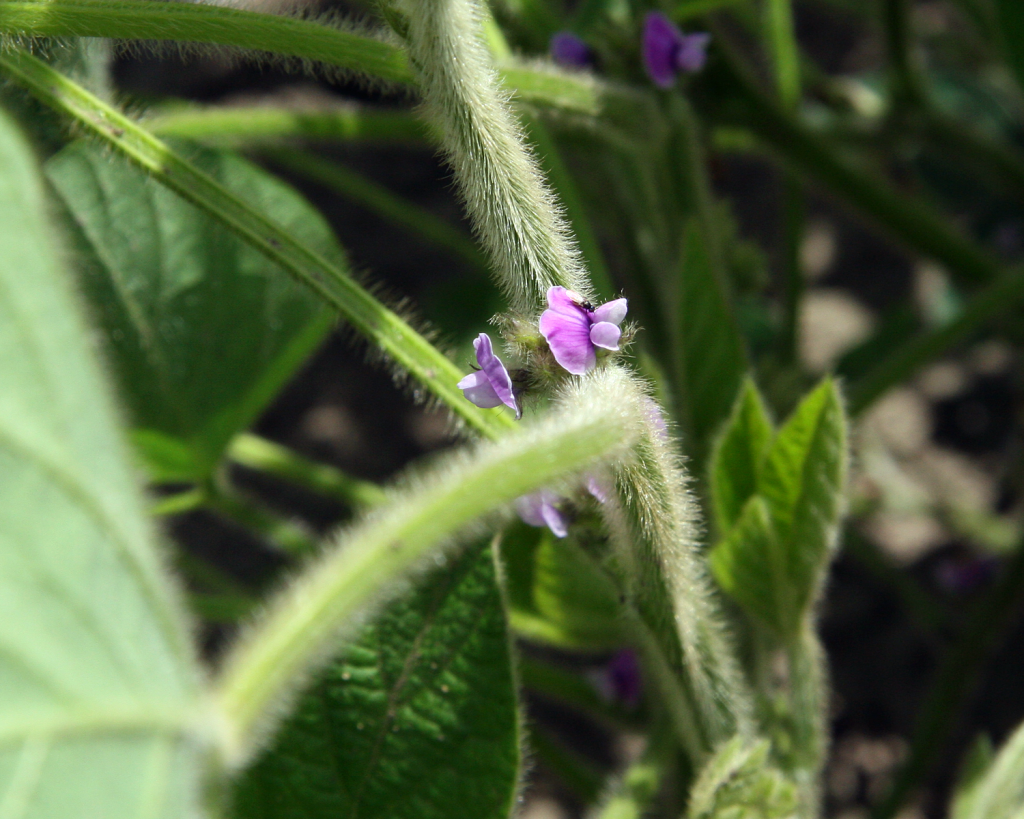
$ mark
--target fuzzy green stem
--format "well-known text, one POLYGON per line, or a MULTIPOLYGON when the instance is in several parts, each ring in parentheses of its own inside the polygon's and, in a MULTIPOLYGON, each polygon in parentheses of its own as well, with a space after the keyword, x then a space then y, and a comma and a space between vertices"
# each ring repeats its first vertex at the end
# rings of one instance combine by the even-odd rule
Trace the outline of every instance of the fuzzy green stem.
POLYGON ((425 208, 419 207, 395 194, 382 185, 338 163, 307 151, 285 148, 279 148, 262 152, 273 162, 289 170, 303 175, 318 184, 331 189, 415 234, 432 244, 456 254, 472 267, 486 273, 489 267, 483 254, 467 234, 425 208))
POLYGON ((227 454, 229 459, 245 467, 287 480, 318 493, 335 499, 349 506, 357 507, 377 505, 385 499, 385 493, 378 485, 350 477, 334 467, 311 461, 286 447, 250 433, 242 433, 234 438, 228 448, 227 454))
POLYGON ((563 409, 492 444, 481 445, 471 455, 456 456, 420 479, 366 521, 353 529, 270 604, 264 617, 242 639, 227 660, 216 690, 226 723, 226 753, 229 764, 238 765, 249 759, 291 690, 337 642, 339 629, 382 599, 398 580, 416 570, 432 552, 454 545, 452 538, 479 517, 504 507, 519 496, 593 466, 599 461, 624 457, 637 437, 639 420, 631 408, 616 399, 623 382, 616 370, 605 370, 571 390, 563 409))
POLYGON ((241 493, 228 483, 226 477, 218 476, 205 487, 204 507, 255 533, 274 548, 289 554, 307 554, 316 550, 316 538, 302 523, 278 515, 241 493))
POLYGON ((216 219, 335 307, 347 321, 476 431, 493 438, 515 423, 505 414, 482 411, 466 401, 455 385, 464 374, 421 335, 354 281, 347 271, 319 256, 274 222, 265 217, 142 128, 36 58, 21 51, 0 55, 0 70, 24 86, 44 104, 68 116, 151 173, 153 177, 216 219))
POLYGON ((405 38, 430 120, 435 124, 472 222, 492 262, 494 276, 515 311, 530 315, 540 311, 548 287, 562 285, 589 297, 593 294, 573 241, 552 194, 542 178, 534 158, 526 148, 520 128, 506 102, 484 35, 485 9, 475 0, 411 0, 405 38))
POLYGON ((229 107, 173 107, 149 112, 141 124, 159 137, 181 137, 227 147, 253 147, 263 145, 278 145, 293 140, 312 140, 419 145, 429 143, 430 137, 428 129, 408 111, 347 106, 342 108, 302 109, 233 106, 229 107))
POLYGON ((820 775, 825 763, 828 745, 827 714, 828 701, 824 652, 811 622, 806 622, 785 647, 788 671, 787 691, 792 729, 793 748, 796 765, 794 776, 799 796, 799 815, 805 819, 813 819, 820 815, 821 803, 820 775))
POLYGON ((272 54, 290 55, 350 70, 357 70, 391 82, 410 84, 413 79, 405 54, 394 45, 316 22, 199 3, 173 2, 152 3, 147 0, 1 0, 0 5, 0 34, 56 37, 89 36, 139 40, 169 40, 220 44, 272 54))

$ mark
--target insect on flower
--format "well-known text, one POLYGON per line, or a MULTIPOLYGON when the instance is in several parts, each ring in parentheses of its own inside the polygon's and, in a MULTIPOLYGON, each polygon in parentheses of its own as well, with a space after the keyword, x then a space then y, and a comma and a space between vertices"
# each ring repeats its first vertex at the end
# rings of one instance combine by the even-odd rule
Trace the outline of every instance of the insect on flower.
POLYGON ((542 313, 539 324, 540 332, 547 341, 556 361, 571 374, 581 375, 594 367, 597 361, 596 348, 618 351, 621 332, 619 325, 625 317, 627 310, 627 300, 622 298, 611 301, 595 308, 578 294, 560 286, 550 287, 547 293, 548 309, 542 313))

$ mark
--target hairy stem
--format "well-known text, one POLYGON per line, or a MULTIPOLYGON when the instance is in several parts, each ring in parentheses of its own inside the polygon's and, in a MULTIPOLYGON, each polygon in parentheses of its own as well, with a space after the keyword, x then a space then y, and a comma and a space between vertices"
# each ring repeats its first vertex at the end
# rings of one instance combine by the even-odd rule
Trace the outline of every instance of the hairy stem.
POLYGON ((312 251, 277 224, 265 217, 132 121, 39 60, 21 51, 0 55, 0 70, 21 84, 46 105, 66 115, 138 164, 159 181, 212 216, 326 300, 357 330, 477 432, 493 438, 515 423, 506 414, 483 411, 467 402, 455 385, 463 373, 421 335, 366 291, 347 272, 312 251))
POLYGON ((475 0, 411 0, 407 28, 404 34, 429 116, 441 134, 441 141, 479 237, 492 261, 495 277, 514 310, 530 315, 537 312, 550 285, 563 285, 590 298, 592 292, 576 248, 552 194, 542 178, 533 155, 526 148, 520 128, 512 114, 483 36, 483 10, 475 0))
POLYGON ((281 709, 281 703, 321 658, 337 645, 338 631, 394 589, 397 581, 419 568, 431 553, 454 545, 453 537, 479 517, 503 507, 521 495, 605 461, 626 457, 639 432, 640 418, 618 399, 625 378, 616 370, 607 368, 571 388, 563 398, 563 408, 493 444, 483 444, 470 454, 457 455, 414 482, 387 505, 342 536, 334 548, 285 589, 227 659, 216 690, 226 720, 228 764, 239 765, 249 758, 281 709))

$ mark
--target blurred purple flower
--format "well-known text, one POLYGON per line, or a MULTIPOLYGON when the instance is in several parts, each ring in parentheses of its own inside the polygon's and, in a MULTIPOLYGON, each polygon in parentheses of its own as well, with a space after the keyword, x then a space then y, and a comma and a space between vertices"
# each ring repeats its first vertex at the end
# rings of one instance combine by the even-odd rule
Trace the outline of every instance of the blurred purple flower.
POLYGON ((592 496, 602 504, 607 503, 609 499, 611 490, 609 478, 592 473, 586 476, 585 484, 587 489, 592 496))
POLYGON ((589 46, 578 36, 568 31, 560 31, 551 36, 550 43, 550 54, 555 62, 564 66, 584 68, 591 64, 591 52, 589 46))
POLYGON ((662 88, 672 87, 677 74, 681 71, 690 73, 698 71, 704 66, 706 59, 706 50, 711 36, 707 33, 683 34, 676 25, 660 12, 651 12, 646 15, 643 33, 643 56, 645 65, 650 76, 656 85, 662 88))
POLYGON ((550 490, 541 490, 535 493, 521 497, 515 502, 515 508, 520 518, 529 525, 540 527, 547 526, 557 537, 562 538, 567 535, 568 521, 555 505, 563 499, 550 490))
POLYGON ((522 415, 514 394, 511 378, 505 366, 493 352, 491 340, 487 334, 482 333, 473 341, 479 370, 469 374, 458 382, 457 387, 463 391, 466 398, 477 406, 483 408, 492 408, 504 404, 516 411, 517 419, 522 415))
POLYGON ((594 309, 575 293, 560 286, 550 287, 547 293, 548 309, 541 314, 539 326, 541 333, 547 341, 556 361, 571 374, 581 375, 593 368, 596 362, 596 347, 617 351, 621 332, 619 325, 625 317, 627 310, 627 300, 622 298, 611 301, 594 309))
POLYGON ((662 439, 667 441, 669 436, 668 427, 661 409, 657 403, 649 397, 644 396, 644 404, 647 417, 658 434, 662 439))
POLYGON ((949 593, 961 595, 970 593, 989 583, 995 574, 998 567, 998 560, 992 556, 960 558, 962 559, 949 558, 941 562, 935 569, 935 578, 939 586, 949 593))
POLYGON ((633 649, 627 648, 619 651, 610 659, 603 669, 594 674, 591 678, 600 695, 608 702, 620 702, 628 708, 635 708, 639 703, 643 687, 642 673, 637 653, 633 649))

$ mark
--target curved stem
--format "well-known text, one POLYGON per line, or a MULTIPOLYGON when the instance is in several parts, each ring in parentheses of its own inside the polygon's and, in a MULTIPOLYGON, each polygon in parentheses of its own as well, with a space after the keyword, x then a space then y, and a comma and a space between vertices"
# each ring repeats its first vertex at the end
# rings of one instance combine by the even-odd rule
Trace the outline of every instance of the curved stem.
POLYGON ((472 455, 450 458, 445 465, 423 475, 404 492, 395 494, 393 502, 355 527, 268 606, 265 616, 242 638, 226 661, 216 691, 225 719, 227 763, 239 766, 252 756, 284 698, 337 641, 339 630, 394 592, 398 581, 416 570, 430 554, 457 547, 456 534, 479 517, 502 508, 522 495, 605 461, 615 462, 626 454, 638 436, 640 419, 618 399, 623 379, 617 370, 606 368, 572 389, 565 399, 564 408, 498 442, 481 445, 472 455))
POLYGON ((44 104, 68 116, 152 174, 154 178, 215 218, 334 306, 349 323, 481 435, 496 437, 515 423, 505 414, 482 411, 466 400, 455 385, 464 373, 394 312, 384 306, 353 279, 347 271, 321 257, 129 119, 28 53, 15 52, 0 56, 0 70, 24 86, 44 104))

